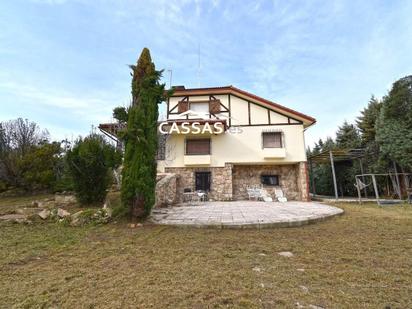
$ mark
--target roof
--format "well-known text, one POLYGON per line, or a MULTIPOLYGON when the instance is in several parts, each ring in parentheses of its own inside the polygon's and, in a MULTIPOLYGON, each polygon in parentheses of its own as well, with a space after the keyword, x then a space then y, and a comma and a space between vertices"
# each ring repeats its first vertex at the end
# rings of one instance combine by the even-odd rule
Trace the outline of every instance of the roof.
POLYGON ((294 116, 303 120, 307 126, 315 123, 316 119, 312 117, 289 108, 277 103, 268 100, 253 94, 230 85, 230 86, 215 87, 199 88, 186 88, 182 86, 173 87, 174 91, 172 97, 192 95, 232 94, 248 99, 257 103, 262 104, 275 110, 278 110, 291 116, 294 116))
POLYGON ((333 159, 335 162, 344 161, 353 161, 353 160, 361 158, 365 156, 365 149, 336 149, 332 150, 327 150, 323 151, 318 154, 312 155, 308 158, 311 161, 315 163, 329 163, 330 161, 330 153, 332 153, 333 159))

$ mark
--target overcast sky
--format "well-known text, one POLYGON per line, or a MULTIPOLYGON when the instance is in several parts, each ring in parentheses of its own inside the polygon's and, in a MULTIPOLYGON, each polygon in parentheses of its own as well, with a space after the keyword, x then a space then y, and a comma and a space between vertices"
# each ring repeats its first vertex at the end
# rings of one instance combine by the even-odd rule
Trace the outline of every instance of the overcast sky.
POLYGON ((47 128, 54 139, 70 138, 89 133, 92 125, 110 121, 112 107, 126 105, 130 102, 130 78, 128 64, 135 63, 143 47, 149 47, 157 69, 165 69, 164 80, 169 86, 169 69, 173 72, 172 84, 190 87, 203 87, 232 85, 317 118, 317 124, 307 131, 306 136, 309 145, 320 138, 332 135, 344 120, 352 121, 367 103, 371 95, 383 96, 396 79, 412 73, 412 1, 170 1, 147 1, 47 0, 25 1, 0 1, 0 121, 21 117, 36 121, 43 128, 47 128), (200 48, 200 74, 198 79, 198 61, 200 48))

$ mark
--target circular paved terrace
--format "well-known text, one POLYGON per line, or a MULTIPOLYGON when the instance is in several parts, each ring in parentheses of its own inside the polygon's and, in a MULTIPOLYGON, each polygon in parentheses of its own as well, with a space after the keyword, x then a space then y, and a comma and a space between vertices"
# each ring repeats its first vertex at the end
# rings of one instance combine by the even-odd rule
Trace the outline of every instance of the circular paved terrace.
POLYGON ((195 205, 182 204, 171 208, 159 208, 152 211, 151 220, 155 223, 163 225, 171 225, 181 227, 214 228, 257 228, 288 227, 299 226, 324 220, 326 218, 344 213, 342 209, 314 202, 297 202, 293 201, 285 203, 252 201, 234 201, 232 202, 206 202, 195 205))

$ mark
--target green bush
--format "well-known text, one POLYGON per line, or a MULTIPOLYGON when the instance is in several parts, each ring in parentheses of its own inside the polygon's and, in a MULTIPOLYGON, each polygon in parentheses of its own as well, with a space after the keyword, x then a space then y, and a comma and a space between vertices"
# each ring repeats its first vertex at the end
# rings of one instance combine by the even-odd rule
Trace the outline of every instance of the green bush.
POLYGON ((22 156, 17 160, 17 166, 20 173, 20 179, 21 186, 30 191, 49 189, 53 188, 57 179, 56 167, 61 159, 59 155, 61 151, 60 143, 55 142, 51 143, 46 142, 36 146, 33 146, 22 156))
POLYGON ((121 156, 112 145, 108 144, 102 136, 96 134, 92 134, 83 139, 79 138, 72 149, 67 152, 67 161, 71 176, 73 180, 73 188, 80 203, 85 204, 89 204, 103 202, 105 198, 107 189, 111 182, 111 169, 117 167, 121 162, 121 156))

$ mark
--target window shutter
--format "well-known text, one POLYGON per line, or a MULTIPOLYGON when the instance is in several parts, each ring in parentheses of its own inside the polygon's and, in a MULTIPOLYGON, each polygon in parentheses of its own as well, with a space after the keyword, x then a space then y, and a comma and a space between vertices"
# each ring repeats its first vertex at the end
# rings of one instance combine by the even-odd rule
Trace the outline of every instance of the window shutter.
POLYGON ((282 148, 282 133, 280 132, 266 132, 262 134, 263 140, 263 148, 282 148))
POLYGON ((209 113, 213 114, 220 113, 220 100, 213 100, 209 101, 209 113))
POLYGON ((187 140, 186 141, 186 154, 189 155, 205 155, 210 154, 210 139, 189 139, 187 140))
POLYGON ((188 111, 189 104, 188 101, 179 101, 178 104, 178 113, 182 113, 188 111))

